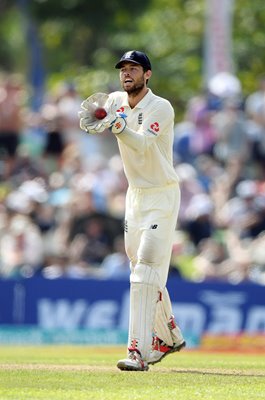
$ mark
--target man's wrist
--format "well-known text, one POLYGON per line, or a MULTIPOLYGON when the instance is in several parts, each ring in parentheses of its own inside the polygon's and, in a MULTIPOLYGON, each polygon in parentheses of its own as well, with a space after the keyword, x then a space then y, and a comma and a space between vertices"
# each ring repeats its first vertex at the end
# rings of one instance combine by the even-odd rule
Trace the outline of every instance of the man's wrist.
POLYGON ((112 123, 111 129, 112 133, 117 134, 119 134, 123 132, 126 127, 126 119, 123 117, 117 117, 113 124, 112 123))

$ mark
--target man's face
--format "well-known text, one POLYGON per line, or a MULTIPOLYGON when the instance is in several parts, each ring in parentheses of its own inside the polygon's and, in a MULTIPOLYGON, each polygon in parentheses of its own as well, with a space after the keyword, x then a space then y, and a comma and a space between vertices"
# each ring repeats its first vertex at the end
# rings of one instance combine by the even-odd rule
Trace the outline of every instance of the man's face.
POLYGON ((141 65, 129 62, 125 62, 120 69, 120 79, 122 87, 128 94, 133 94, 137 95, 144 88, 146 84, 146 72, 144 72, 143 68, 141 65))

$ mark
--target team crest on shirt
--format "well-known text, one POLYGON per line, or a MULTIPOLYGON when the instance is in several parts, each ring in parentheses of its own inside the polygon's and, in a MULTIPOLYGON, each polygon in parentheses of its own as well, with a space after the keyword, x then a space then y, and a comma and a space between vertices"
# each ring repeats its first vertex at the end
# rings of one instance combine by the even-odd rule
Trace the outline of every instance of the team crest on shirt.
POLYGON ((160 129, 159 124, 158 122, 153 122, 150 126, 148 130, 148 131, 154 135, 157 135, 160 129))

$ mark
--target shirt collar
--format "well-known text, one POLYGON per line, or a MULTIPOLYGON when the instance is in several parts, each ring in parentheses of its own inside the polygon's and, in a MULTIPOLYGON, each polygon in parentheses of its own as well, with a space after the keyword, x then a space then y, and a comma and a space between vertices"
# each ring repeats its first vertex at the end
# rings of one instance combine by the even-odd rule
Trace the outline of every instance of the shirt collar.
MULTIPOLYGON (((141 108, 139 109, 146 107, 150 100, 153 95, 152 91, 149 87, 148 90, 148 92, 146 94, 142 99, 135 107, 136 108, 141 108)), ((128 96, 126 92, 122 93, 124 94, 122 104, 124 106, 130 107, 128 101, 128 96)))

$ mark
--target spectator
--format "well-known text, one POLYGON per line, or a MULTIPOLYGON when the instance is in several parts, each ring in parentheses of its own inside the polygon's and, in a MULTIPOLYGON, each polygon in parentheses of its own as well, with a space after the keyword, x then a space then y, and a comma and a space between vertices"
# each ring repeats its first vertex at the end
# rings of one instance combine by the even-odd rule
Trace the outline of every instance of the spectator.
POLYGON ((117 236, 114 241, 113 252, 105 257, 101 265, 100 269, 102 277, 108 279, 128 279, 130 274, 130 265, 129 260, 125 252, 124 239, 123 235, 121 236, 117 236))
POLYGON ((182 163, 176 167, 176 171, 179 178, 181 192, 182 200, 180 204, 179 217, 178 222, 181 227, 186 220, 186 213, 190 203, 193 197, 194 196, 200 193, 203 193, 203 188, 199 181, 196 169, 191 165, 187 163, 182 163))
POLYGON ((189 234, 191 240, 197 247, 203 239, 210 238, 214 233, 216 228, 214 223, 213 216, 214 205, 209 195, 202 193, 196 195, 192 197, 190 204, 186 211, 186 221, 183 225, 184 230, 189 234))
POLYGON ((43 155, 45 159, 45 163, 48 174, 58 169, 61 159, 62 154, 66 144, 62 128, 62 122, 61 117, 59 113, 58 107, 55 100, 51 97, 48 102, 43 105, 40 111, 43 123, 43 127, 46 140, 43 150, 43 155))
POLYGON ((246 126, 246 119, 244 114, 240 108, 240 105, 237 100, 233 99, 224 100, 224 108, 213 117, 213 124, 216 130, 218 139, 214 147, 214 153, 216 158, 225 165, 232 157, 240 157, 241 162, 244 163, 249 159, 249 144, 246 126))
POLYGON ((249 276, 251 265, 251 260, 249 251, 238 238, 234 233, 227 231, 222 239, 215 237, 208 238, 200 242, 199 251, 193 261, 196 272, 195 278, 200 281, 210 280, 215 281, 226 281, 235 284, 249 280, 249 276))
POLYGON ((0 85, 0 149, 1 157, 6 159, 5 165, 6 169, 4 175, 7 179, 9 177, 13 170, 14 163, 17 149, 20 142, 20 137, 23 127, 23 98, 24 90, 19 76, 13 75, 8 75, 0 85))
POLYGON ((223 226, 228 227, 235 232, 239 238, 254 238, 256 237, 265 230, 265 199, 264 195, 258 195, 257 187, 258 189, 257 182, 250 180, 243 180, 236 187, 236 195, 227 201, 224 206, 219 212, 219 216, 223 226))
POLYGON ((191 99, 188 105, 188 109, 187 114, 189 119, 194 125, 193 135, 190 140, 190 145, 191 153, 195 156, 202 154, 211 154, 216 140, 216 131, 215 127, 212 122, 212 111, 208 109, 207 99, 203 96, 195 97, 191 99))
POLYGON ((111 239, 108 235, 106 231, 105 227, 101 218, 94 216, 87 221, 84 226, 84 234, 79 234, 74 237, 73 242, 81 242, 80 260, 89 266, 95 267, 99 267, 103 261, 106 256, 111 253, 111 239))
MULTIPOLYGON (((0 164, 0 277, 30 277, 42 271, 45 278, 80 278, 95 277, 122 278, 127 272, 127 261, 124 255, 122 222, 127 184, 118 153, 106 132, 96 136, 80 133, 73 110, 80 105, 79 96, 74 87, 67 85, 59 95, 51 99, 47 95, 40 114, 25 109, 22 101, 26 91, 11 75, 0 88, 0 114, 6 110, 3 106, 8 97, 9 109, 19 116, 12 121, 9 114, 9 121, 16 131, 11 153, 4 136, 0 134, 0 146, 2 150, 0 164), (43 152, 54 147, 52 141, 44 141, 43 128, 46 132, 58 131, 61 143, 55 152, 43 152), (28 132, 34 129, 34 137, 28 132)), ((228 281, 234 283, 248 281, 265 284, 264 248, 265 216, 265 177, 264 172, 265 138, 263 118, 264 81, 262 79, 260 89, 248 96, 243 110, 237 97, 212 95, 210 100, 198 94, 189 102, 184 120, 175 126, 175 166, 181 186, 182 198, 176 234, 177 238, 173 249, 170 273, 183 279, 228 281)), ((7 119, 0 119, 0 127, 7 119)))
POLYGON ((43 265, 44 249, 41 233, 38 228, 33 222, 30 217, 31 203, 29 198, 22 192, 17 191, 11 193, 6 200, 6 204, 7 208, 5 222, 2 228, 0 239, 0 248, 1 260, 0 271, 1 275, 7 278, 21 276, 30 277, 40 270, 43 265))
POLYGON ((247 98, 245 104, 246 115, 249 119, 247 127, 250 138, 253 144, 253 155, 254 161, 257 161, 260 165, 262 169, 262 175, 265 171, 265 75, 259 79, 259 85, 258 90, 250 94, 247 98))

